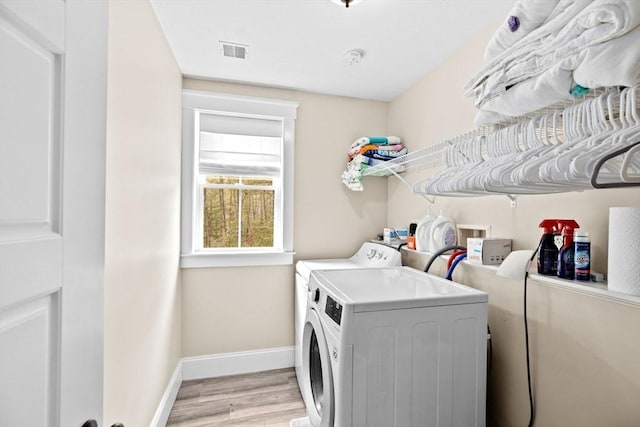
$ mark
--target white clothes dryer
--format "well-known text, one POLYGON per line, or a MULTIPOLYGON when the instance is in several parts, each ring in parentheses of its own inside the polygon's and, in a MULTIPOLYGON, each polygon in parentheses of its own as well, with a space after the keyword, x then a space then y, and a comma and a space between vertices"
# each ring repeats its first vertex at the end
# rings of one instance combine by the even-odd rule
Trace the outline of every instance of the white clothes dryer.
MULTIPOLYGON (((348 259, 330 259, 304 260, 298 261, 296 265, 294 326, 295 332, 295 348, 294 362, 298 383, 301 384, 302 378, 302 330, 304 326, 307 304, 308 285, 311 272, 315 270, 324 270, 368 268, 381 268, 401 266, 401 253, 394 248, 384 245, 371 242, 364 242, 356 253, 348 259)), ((302 387, 300 386, 302 397, 306 401, 306 397, 302 387)))
POLYGON ((488 294, 408 267, 393 268, 332 271, 315 271, 311 274, 308 304, 303 334, 303 387, 308 397, 306 404, 309 420, 314 427, 406 427, 485 426, 487 315, 488 294))

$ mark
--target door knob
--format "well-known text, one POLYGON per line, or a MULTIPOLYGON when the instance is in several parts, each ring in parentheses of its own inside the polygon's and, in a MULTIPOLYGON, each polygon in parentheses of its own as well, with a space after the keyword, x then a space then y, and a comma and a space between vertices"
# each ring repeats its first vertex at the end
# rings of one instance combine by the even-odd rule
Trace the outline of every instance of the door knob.
MULTIPOLYGON (((92 419, 93 420, 88 420, 84 423, 83 423, 82 427, 98 427, 98 422, 92 419)), ((111 426, 112 427, 123 427, 125 426, 121 423, 116 423, 111 426)))

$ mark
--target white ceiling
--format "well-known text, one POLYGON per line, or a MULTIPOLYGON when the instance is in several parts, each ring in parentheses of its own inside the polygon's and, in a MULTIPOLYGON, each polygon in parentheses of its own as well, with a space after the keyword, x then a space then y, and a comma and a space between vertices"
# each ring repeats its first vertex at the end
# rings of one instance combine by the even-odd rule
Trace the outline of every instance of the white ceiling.
POLYGON ((182 73, 187 76, 284 88, 351 97, 388 101, 392 100, 489 25, 499 25, 516 0, 365 0, 348 8, 334 4, 329 0, 151 0, 182 73), (223 57, 219 41, 231 42, 248 45, 247 60, 223 57), (360 49, 365 54, 358 65, 348 65, 344 55, 352 49, 360 49))

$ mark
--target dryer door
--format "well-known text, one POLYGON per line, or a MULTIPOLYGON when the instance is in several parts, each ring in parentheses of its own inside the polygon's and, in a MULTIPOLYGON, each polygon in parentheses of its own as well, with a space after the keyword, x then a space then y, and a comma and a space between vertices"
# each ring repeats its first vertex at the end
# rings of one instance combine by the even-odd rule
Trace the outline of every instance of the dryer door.
POLYGON ((302 347, 303 339, 303 333, 305 322, 307 307, 307 299, 308 281, 301 275, 296 272, 295 283, 295 303, 294 320, 295 340, 294 363, 297 380, 303 400, 306 404, 307 399, 305 390, 303 386, 304 382, 302 367, 303 351, 302 347))
POLYGON ((334 416, 334 394, 329 351, 320 319, 315 309, 308 309, 303 334, 303 359, 302 363, 303 381, 302 386, 307 397, 305 403, 309 419, 314 427, 332 427, 334 416))

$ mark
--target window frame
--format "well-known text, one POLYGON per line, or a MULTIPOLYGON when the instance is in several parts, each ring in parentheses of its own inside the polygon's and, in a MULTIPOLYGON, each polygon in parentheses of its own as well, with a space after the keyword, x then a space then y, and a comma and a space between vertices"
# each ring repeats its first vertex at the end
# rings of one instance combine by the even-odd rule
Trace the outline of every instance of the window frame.
POLYGON ((294 136, 298 102, 189 90, 183 90, 182 162, 181 268, 246 266, 275 265, 293 265, 293 182, 294 136), (282 145, 281 219, 278 227, 274 222, 274 245, 280 238, 276 236, 277 228, 281 229, 281 248, 239 248, 201 249, 202 244, 197 244, 198 226, 202 224, 202 216, 199 212, 199 191, 202 187, 198 181, 199 172, 198 168, 199 150, 197 136, 200 130, 196 119, 197 113, 202 111, 224 115, 276 119, 283 122, 282 145))

